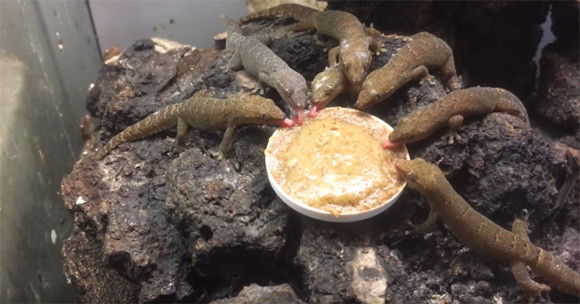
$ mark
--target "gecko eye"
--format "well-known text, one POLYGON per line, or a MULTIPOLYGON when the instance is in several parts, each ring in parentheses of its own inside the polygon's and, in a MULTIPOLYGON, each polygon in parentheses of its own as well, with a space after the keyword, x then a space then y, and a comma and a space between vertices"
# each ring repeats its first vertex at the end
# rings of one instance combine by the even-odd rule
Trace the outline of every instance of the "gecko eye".
POLYGON ((268 117, 266 114, 261 114, 259 117, 260 120, 265 121, 269 118, 268 117))

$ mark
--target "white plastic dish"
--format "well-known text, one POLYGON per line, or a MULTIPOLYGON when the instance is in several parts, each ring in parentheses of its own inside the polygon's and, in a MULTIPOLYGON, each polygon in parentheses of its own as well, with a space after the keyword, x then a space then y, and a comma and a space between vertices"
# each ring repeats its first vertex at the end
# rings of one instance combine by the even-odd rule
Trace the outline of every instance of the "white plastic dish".
MULTIPOLYGON (((276 194, 280 197, 282 201, 288 205, 289 207, 302 214, 315 219, 331 222, 352 222, 359 221, 373 217, 383 212, 395 203, 407 184, 403 184, 398 192, 385 202, 373 208, 362 211, 352 212, 344 212, 339 215, 334 215, 327 211, 312 207, 292 197, 285 192, 273 176, 270 170, 268 158, 270 154, 266 153, 266 167, 269 181, 276 194)), ((393 128, 385 122, 377 117, 371 116, 375 120, 386 127, 389 133, 393 131, 393 128)), ((406 159, 410 159, 406 146, 404 149, 406 159)), ((344 108, 343 110, 350 111, 359 111, 357 110, 344 108)), ((278 131, 276 131, 273 136, 274 137, 278 131)), ((268 146, 270 145, 271 141, 269 141, 268 146)))

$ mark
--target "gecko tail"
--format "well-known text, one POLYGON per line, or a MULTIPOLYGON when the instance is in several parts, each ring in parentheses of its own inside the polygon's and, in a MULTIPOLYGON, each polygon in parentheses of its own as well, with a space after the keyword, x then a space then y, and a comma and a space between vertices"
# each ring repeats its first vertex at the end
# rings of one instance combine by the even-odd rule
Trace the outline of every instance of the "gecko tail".
POLYGON ((538 259, 535 265, 529 265, 532 270, 546 281, 550 285, 563 292, 580 297, 580 274, 565 264, 559 259, 552 255, 551 253, 540 248, 538 259))
POLYGON ((181 103, 170 105, 163 109, 130 126, 115 136, 101 149, 97 152, 97 159, 102 159, 119 145, 124 143, 141 139, 172 127, 177 123, 177 115, 176 113, 180 111, 181 103))
POLYGON ((239 22, 224 14, 222 14, 221 17, 227 25, 228 29, 228 33, 230 30, 235 31, 239 31, 240 29, 240 24, 239 22))

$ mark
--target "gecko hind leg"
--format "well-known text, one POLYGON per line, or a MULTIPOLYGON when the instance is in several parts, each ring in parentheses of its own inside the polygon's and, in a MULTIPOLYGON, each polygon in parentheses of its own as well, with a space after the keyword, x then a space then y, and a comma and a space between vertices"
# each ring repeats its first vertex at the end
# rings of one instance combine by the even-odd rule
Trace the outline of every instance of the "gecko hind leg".
POLYGON ((315 43, 319 46, 323 48, 326 52, 331 49, 335 47, 339 46, 338 41, 328 37, 320 35, 316 35, 315 38, 315 43))
POLYGON ((185 134, 189 128, 189 124, 184 120, 178 117, 177 122, 177 136, 175 136, 175 142, 173 145, 173 152, 177 153, 178 154, 184 151, 185 151, 185 134))
POLYGON ((243 66, 240 54, 239 53, 236 49, 233 54, 230 58, 227 65, 228 69, 232 70, 233 71, 238 71, 244 68, 243 67, 243 66))
POLYGON ((457 132, 458 128, 462 125, 464 119, 462 115, 454 115, 448 119, 448 127, 449 129, 447 133, 448 143, 452 144, 457 140, 461 139, 461 138, 457 132))
POLYGON ((304 20, 300 21, 291 25, 290 30, 294 32, 298 32, 310 30, 316 28, 314 22, 310 20, 304 20))
POLYGON ((529 300, 531 304, 534 300, 540 296, 542 292, 548 292, 552 289, 550 287, 544 284, 539 283, 535 281, 530 277, 527 267, 523 262, 517 261, 510 262, 510 267, 516 281, 521 288, 529 295, 529 300))
MULTIPOLYGON (((547 292, 551 290, 550 286, 536 282, 530 277, 526 264, 520 261, 516 260, 510 262, 511 271, 519 286, 529 294, 529 300, 531 304, 537 297, 540 297, 541 292, 547 292)), ((521 215, 515 219, 512 225, 512 232, 519 238, 525 241, 529 242, 527 220, 529 215, 526 209, 523 209, 521 215)))

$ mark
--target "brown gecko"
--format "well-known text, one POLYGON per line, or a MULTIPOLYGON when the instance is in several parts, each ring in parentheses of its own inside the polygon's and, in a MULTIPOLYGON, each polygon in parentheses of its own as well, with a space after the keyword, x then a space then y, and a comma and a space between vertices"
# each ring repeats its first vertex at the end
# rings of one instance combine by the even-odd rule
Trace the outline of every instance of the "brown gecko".
POLYGON ((311 84, 312 100, 312 105, 307 114, 311 117, 315 117, 318 113, 321 110, 334 98, 344 92, 356 91, 355 87, 351 85, 343 72, 343 68, 341 64, 337 64, 330 67, 316 75, 311 84))
POLYGON ((363 83, 355 105, 356 108, 363 109, 388 98, 398 89, 413 79, 419 80, 428 74, 428 68, 440 68, 442 81, 446 87, 452 90, 461 88, 461 81, 456 75, 454 60, 452 50, 444 41, 429 33, 425 32, 421 32, 411 36, 412 40, 403 47, 391 58, 387 64, 382 67, 371 72, 363 83))
POLYGON ((283 4, 267 10, 255 13, 241 19, 242 22, 267 17, 272 17, 277 15, 288 16, 300 21, 291 27, 294 31, 305 30, 316 28, 319 34, 331 37, 339 41, 339 46, 334 48, 329 51, 329 61, 332 66, 339 62, 343 64, 345 73, 348 79, 353 85, 358 86, 362 83, 368 73, 372 58, 372 53, 379 51, 382 47, 380 43, 372 37, 381 34, 372 28, 368 29, 353 15, 347 12, 330 10, 328 11, 321 11, 308 7, 297 4, 283 4))
POLYGON ((529 121, 526 110, 520 100, 513 94, 505 89, 485 87, 474 87, 452 91, 440 100, 412 112, 406 116, 398 120, 397 124, 387 141, 383 143, 383 148, 389 148, 397 145, 416 142, 426 138, 441 128, 449 128, 449 140, 452 144, 454 138, 459 138, 456 132, 461 125, 465 117, 472 116, 481 115, 493 112, 505 112, 521 118, 529 125, 529 121))
POLYGON ((431 210, 425 222, 415 227, 416 232, 425 231, 432 227, 439 217, 448 228, 464 245, 480 255, 497 260, 510 262, 512 271, 520 287, 537 296, 540 292, 551 290, 548 286, 532 281, 524 265, 529 266, 534 272, 542 277, 547 283, 563 292, 580 297, 580 274, 576 272, 550 253, 532 244, 527 235, 527 223, 523 220, 516 220, 511 232, 501 227, 476 211, 452 188, 442 171, 435 165, 431 164, 420 158, 410 160, 397 160, 396 167, 399 173, 405 177, 410 187, 419 192, 428 200, 431 210))
POLYGON ((231 50, 233 54, 228 64, 229 68, 233 70, 239 70, 243 68, 249 74, 258 78, 258 80, 276 89, 280 95, 290 106, 296 113, 295 121, 300 125, 303 120, 304 110, 308 100, 308 88, 305 78, 300 74, 291 68, 267 46, 254 37, 247 37, 241 34, 239 26, 236 22, 225 16, 221 16, 228 25, 226 45, 226 50, 231 50))
POLYGON ((198 92, 185 102, 170 105, 154 113, 142 120, 130 126, 112 138, 97 154, 97 159, 102 159, 120 144, 144 138, 177 125, 177 135, 175 143, 176 152, 184 148, 183 138, 189 126, 202 130, 226 130, 219 149, 223 157, 228 151, 232 144, 235 128, 241 125, 258 125, 265 124, 279 126, 285 126, 292 125, 292 122, 285 118, 284 112, 274 104, 272 100, 256 95, 241 93, 229 96, 225 99, 213 98, 208 91, 204 90, 198 92))

